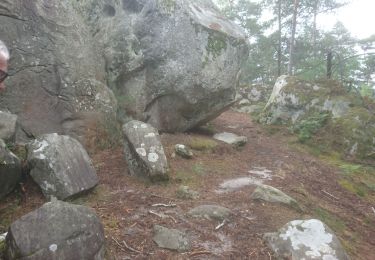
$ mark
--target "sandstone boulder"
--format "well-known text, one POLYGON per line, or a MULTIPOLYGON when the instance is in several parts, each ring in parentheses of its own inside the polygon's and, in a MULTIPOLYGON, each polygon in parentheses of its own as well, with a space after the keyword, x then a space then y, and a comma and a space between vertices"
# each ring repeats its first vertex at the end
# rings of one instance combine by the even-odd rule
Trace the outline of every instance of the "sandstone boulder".
POLYGON ((40 137, 32 142, 28 145, 28 160, 31 170, 30 174, 34 180, 41 188, 43 193, 47 198, 54 197, 63 200, 88 190, 97 185, 98 179, 96 172, 91 160, 83 146, 76 140, 68 136, 64 136, 56 134, 48 134, 40 137))
POLYGON ((104 230, 99 218, 94 211, 84 206, 74 205, 58 201, 53 201, 45 204, 40 208, 22 217, 10 225, 6 240, 6 255, 7 259, 23 259, 27 260, 52 259, 66 260, 75 259, 92 259, 99 260, 104 259, 104 242, 105 244, 104 230))
POLYGON ((164 131, 184 131, 208 121, 218 115, 233 103, 242 59, 247 57, 247 46, 244 33, 241 28, 221 15, 211 1, 176 0, 168 1, 163 0, 101 1, 80 1, 76 4, 94 33, 95 41, 104 54, 108 83, 114 91, 119 101, 120 118, 125 119, 129 116, 141 121, 149 123, 158 129, 164 131))
POLYGON ((21 126, 19 138, 27 138, 47 133, 56 132, 67 134, 83 139, 92 120, 96 121, 100 118, 115 118, 116 102, 112 92, 106 85, 105 78, 105 64, 100 52, 96 48, 89 29, 81 16, 72 5, 73 1, 56 1, 38 0, 32 1, 14 0, 14 1, 0 1, 0 34, 3 40, 8 46, 12 55, 9 66, 9 70, 12 75, 7 82, 9 87, 0 98, 0 109, 7 108, 13 113, 17 114, 21 126))
POLYGON ((133 175, 150 178, 152 180, 163 180, 168 179, 168 164, 160 138, 158 131, 150 125, 136 120, 133 120, 123 125, 123 131, 125 142, 124 141, 125 151, 125 156, 130 174, 133 175))

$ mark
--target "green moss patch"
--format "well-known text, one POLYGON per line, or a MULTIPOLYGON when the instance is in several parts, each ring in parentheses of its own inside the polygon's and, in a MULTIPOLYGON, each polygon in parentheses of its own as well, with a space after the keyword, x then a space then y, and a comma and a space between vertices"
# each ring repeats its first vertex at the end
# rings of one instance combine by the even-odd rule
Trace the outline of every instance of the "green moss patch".
POLYGON ((208 138, 198 137, 193 137, 195 138, 191 138, 188 142, 187 145, 192 149, 200 151, 212 151, 218 145, 216 141, 213 140, 208 138))

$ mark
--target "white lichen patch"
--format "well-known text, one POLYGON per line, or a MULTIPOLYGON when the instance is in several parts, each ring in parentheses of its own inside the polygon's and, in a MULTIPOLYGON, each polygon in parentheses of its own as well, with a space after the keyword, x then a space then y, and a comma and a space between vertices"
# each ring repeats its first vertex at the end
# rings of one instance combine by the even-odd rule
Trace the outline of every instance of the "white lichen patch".
POLYGON ((55 244, 51 244, 49 247, 49 249, 51 252, 55 252, 58 248, 59 247, 55 244))
POLYGON ((136 152, 140 155, 142 156, 146 156, 147 154, 147 153, 145 149, 146 148, 141 148, 143 147, 139 148, 136 148, 136 152))
POLYGON ((147 134, 143 137, 148 138, 155 137, 157 135, 154 133, 149 133, 147 134))
POLYGON ((45 155, 41 153, 41 154, 34 156, 38 159, 39 159, 43 160, 47 158, 46 157, 45 155))
POLYGON ((147 128, 147 124, 141 124, 140 126, 141 128, 146 129, 147 128))
POLYGON ((158 154, 153 152, 150 152, 148 155, 148 161, 153 162, 157 162, 159 158, 158 154))
POLYGON ((332 242, 333 238, 332 234, 326 232, 324 225, 321 221, 314 219, 309 220, 296 220, 289 223, 287 229, 278 236, 284 240, 289 240, 294 251, 295 250, 303 250, 307 249, 305 253, 306 257, 315 258, 325 257, 325 259, 333 259, 338 260, 335 256, 336 252, 331 248, 330 243, 332 242))

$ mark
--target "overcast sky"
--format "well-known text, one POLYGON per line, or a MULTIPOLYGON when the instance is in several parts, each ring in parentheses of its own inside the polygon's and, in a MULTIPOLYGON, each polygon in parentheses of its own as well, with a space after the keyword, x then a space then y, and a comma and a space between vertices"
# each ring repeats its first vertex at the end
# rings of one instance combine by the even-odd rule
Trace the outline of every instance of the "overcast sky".
POLYGON ((375 34, 375 0, 351 0, 350 4, 340 9, 334 14, 322 15, 318 18, 318 22, 321 28, 328 30, 335 24, 337 20, 343 22, 344 26, 350 31, 353 36, 360 38, 365 38, 375 34))

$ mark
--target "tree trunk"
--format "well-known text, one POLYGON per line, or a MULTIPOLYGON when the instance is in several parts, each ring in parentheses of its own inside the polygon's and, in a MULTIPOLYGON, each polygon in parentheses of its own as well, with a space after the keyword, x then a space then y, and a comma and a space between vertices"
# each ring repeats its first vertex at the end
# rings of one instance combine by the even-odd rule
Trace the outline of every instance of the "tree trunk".
POLYGON ((315 0, 314 6, 313 29, 313 58, 316 59, 316 46, 317 30, 317 22, 318 6, 318 0, 315 0))
POLYGON ((298 8, 299 4, 299 0, 294 0, 294 8, 293 15, 292 28, 292 32, 290 40, 289 58, 288 71, 288 75, 293 75, 294 60, 293 59, 295 43, 295 37, 297 21, 298 8))
POLYGON ((283 0, 278 0, 278 76, 282 75, 281 74, 281 61, 282 55, 281 51, 282 51, 281 47, 282 43, 281 34, 282 27, 281 20, 281 1, 283 0))

